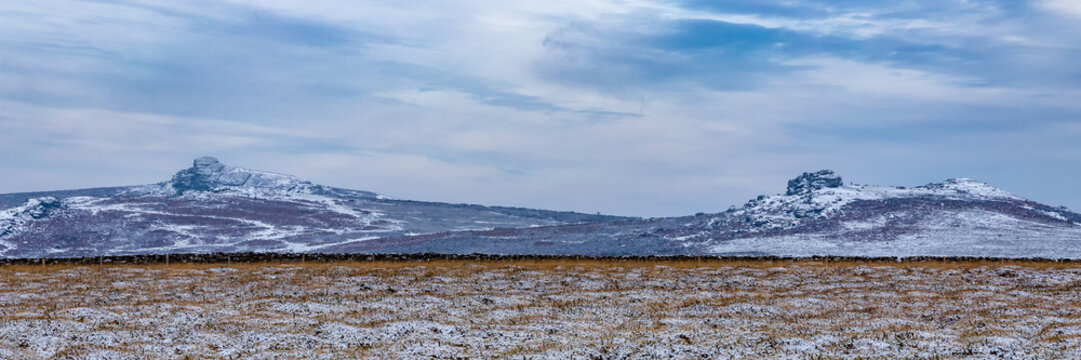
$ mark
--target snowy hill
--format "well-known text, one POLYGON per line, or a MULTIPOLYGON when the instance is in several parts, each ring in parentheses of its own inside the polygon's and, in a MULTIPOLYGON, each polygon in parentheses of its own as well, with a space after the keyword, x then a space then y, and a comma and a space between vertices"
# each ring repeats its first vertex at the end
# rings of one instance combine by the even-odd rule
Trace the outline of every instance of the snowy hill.
POLYGON ((925 255, 943 256, 1050 257, 1081 257, 1081 216, 1062 208, 1055 208, 1024 199, 987 184, 966 178, 957 178, 912 188, 861 185, 826 187, 807 191, 789 192, 782 196, 763 197, 750 201, 743 207, 713 217, 706 226, 708 233, 714 234, 710 239, 694 236, 710 253, 766 253, 780 255, 920 256, 925 255), (717 229, 737 229, 718 236, 717 229), (732 224, 742 222, 751 226, 732 224))
POLYGON ((722 213, 655 219, 628 218, 553 211, 389 199, 370 192, 321 186, 291 176, 228 166, 206 156, 162 183, 138 186, 0 195, 0 257, 53 257, 198 252, 449 253, 628 255, 724 255, 967 256, 1081 258, 1081 215, 1021 198, 985 183, 962 178, 913 187, 845 185, 840 176, 829 170, 805 173, 789 181, 784 194, 758 197, 722 213))
POLYGON ((330 246, 361 242, 379 238, 464 230, 481 230, 502 227, 522 227, 619 220, 623 218, 608 216, 517 208, 396 200, 370 192, 320 186, 291 176, 228 166, 211 157, 195 159, 192 167, 178 172, 169 181, 140 186, 0 195, 0 257, 61 257, 155 253, 264 251, 293 252, 317 251, 330 246))
POLYGON ((967 256, 1081 258, 1081 215, 1024 199, 984 183, 962 178, 910 188, 843 184, 840 177, 831 171, 805 173, 792 180, 783 195, 762 196, 722 213, 694 216, 490 231, 460 232, 390 239, 333 247, 327 250, 349 252, 405 251, 615 255, 685 254, 810 256, 815 255, 866 256, 967 256))

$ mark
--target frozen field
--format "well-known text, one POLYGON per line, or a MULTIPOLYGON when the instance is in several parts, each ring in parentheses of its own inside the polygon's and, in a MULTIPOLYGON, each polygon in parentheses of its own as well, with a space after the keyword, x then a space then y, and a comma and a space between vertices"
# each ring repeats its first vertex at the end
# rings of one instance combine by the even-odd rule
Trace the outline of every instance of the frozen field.
POLYGON ((555 358, 720 358, 979 358, 1075 358, 1081 351, 1081 267, 1073 265, 977 262, 896 264, 788 262, 446 262, 394 263, 180 265, 61 267, 16 266, 0 267, 0 359, 67 358, 88 359, 197 358, 555 358))

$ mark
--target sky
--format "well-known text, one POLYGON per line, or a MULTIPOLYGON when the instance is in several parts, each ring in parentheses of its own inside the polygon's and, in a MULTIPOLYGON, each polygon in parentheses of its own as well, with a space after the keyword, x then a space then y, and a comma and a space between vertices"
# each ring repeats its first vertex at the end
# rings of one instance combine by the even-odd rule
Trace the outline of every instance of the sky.
POLYGON ((761 194, 784 193, 785 182, 805 171, 833 169, 849 183, 912 186, 967 176, 1049 205, 1081 210, 1081 4, 1074 0, 998 1, 756 1, 554 0, 534 2, 479 0, 443 1, 126 0, 116 1, 37 0, 0 2, 0 193, 154 183, 164 180, 199 156, 212 155, 231 165, 291 174, 320 184, 371 191, 406 199, 516 206, 640 216, 670 216, 721 211, 761 194))

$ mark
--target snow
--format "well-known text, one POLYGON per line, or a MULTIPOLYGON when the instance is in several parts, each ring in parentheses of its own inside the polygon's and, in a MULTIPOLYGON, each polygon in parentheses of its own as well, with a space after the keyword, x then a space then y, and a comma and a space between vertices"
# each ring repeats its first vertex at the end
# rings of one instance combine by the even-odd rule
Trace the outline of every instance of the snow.
POLYGON ((1001 189, 982 182, 967 178, 952 178, 940 184, 932 184, 921 187, 917 187, 917 189, 923 189, 938 190, 941 192, 948 192, 952 191, 955 195, 961 195, 983 199, 1004 199, 1023 200, 1023 199, 1001 189))
POLYGON ((289 253, 317 252, 318 250, 333 246, 367 241, 382 238, 379 236, 370 236, 337 242, 332 242, 316 244, 309 244, 294 242, 282 241, 285 247, 282 249, 278 249, 278 251, 289 253))
POLYGON ((1068 221, 1068 219, 1060 213, 1051 211, 1037 210, 1041 213, 1057 220, 1064 221, 1068 221))
MULTIPOLYGON (((265 249, 289 252, 308 252, 335 245, 376 239, 378 235, 347 239, 340 241, 315 244, 296 242, 287 240, 301 235, 323 232, 339 235, 358 233, 381 233, 399 231, 403 228, 403 221, 385 218, 385 214, 372 210, 361 211, 344 204, 340 200, 320 195, 296 193, 281 194, 279 201, 290 201, 303 208, 311 208, 355 219, 353 225, 342 227, 313 228, 291 225, 278 225, 252 217, 202 214, 188 209, 182 212, 173 212, 169 210, 157 210, 158 204, 152 201, 147 201, 115 203, 113 199, 81 196, 67 198, 62 201, 68 208, 94 215, 104 212, 118 212, 129 218, 136 220, 148 215, 164 217, 196 217, 208 219, 225 220, 236 223, 233 232, 243 229, 239 234, 209 236, 220 230, 209 226, 187 225, 156 221, 147 226, 147 231, 164 231, 176 234, 171 245, 167 246, 134 248, 128 247, 109 249, 109 253, 120 251, 142 251, 165 252, 201 251, 207 248, 224 248, 249 240, 281 240, 281 247, 265 249), (378 220, 383 220, 383 226, 370 229, 364 228, 378 220)), ((245 198, 249 195, 234 193, 188 193, 182 197, 218 202, 227 201, 231 197, 245 198)), ((22 207, 8 211, 22 211, 22 207)))
POLYGON ((17 214, 26 210, 27 204, 19 207, 8 209, 0 210, 0 224, 3 224, 7 222, 14 221, 16 217, 16 213, 17 214))
POLYGON ((169 212, 147 209, 131 203, 116 203, 102 204, 111 200, 107 198, 100 198, 83 196, 64 198, 64 203, 71 209, 86 211, 94 215, 103 212, 111 211, 133 213, 160 215, 176 215, 169 212))
POLYGON ((34 218, 44 216, 48 207, 62 205, 57 198, 49 196, 29 199, 22 205, 7 209, 0 210, 0 256, 18 248, 14 242, 4 240, 4 238, 13 236, 22 230, 21 227, 34 218))
POLYGON ((1081 322, 1074 313, 1081 304, 1079 292, 1066 290, 1081 282, 1081 270, 1068 266, 1001 266, 994 263, 890 264, 761 263, 709 263, 689 268, 672 263, 632 263, 562 266, 473 263, 446 266, 392 265, 384 263, 319 266, 211 267, 88 267, 34 271, 0 268, 0 358, 143 358, 253 358, 527 358, 552 359, 623 358, 874 358, 1056 358, 1081 351, 1081 322))
MULTIPOLYGON (((817 239, 808 247, 820 249, 834 249, 846 239, 854 237, 861 241, 864 236, 856 233, 879 231, 888 227, 894 216, 917 217, 922 218, 926 213, 885 213, 865 218, 858 216, 850 220, 844 217, 851 204, 858 201, 872 201, 918 199, 929 201, 940 201, 997 202, 1017 204, 1035 213, 1042 214, 1060 220, 1067 220, 1061 214, 1038 211, 1026 200, 984 183, 966 178, 954 178, 943 182, 908 188, 904 187, 860 185, 845 185, 834 187, 825 187, 789 195, 762 196, 751 200, 741 208, 734 208, 713 218, 705 227, 721 230, 725 220, 734 218, 754 226, 743 230, 750 234, 761 234, 758 238, 775 231, 795 228, 812 220, 837 218, 839 227, 844 230, 825 233, 807 234, 792 238, 805 239, 823 237, 834 239, 817 239)), ((1005 215, 997 216, 988 213, 978 216, 968 216, 964 214, 958 219, 978 221, 978 224, 955 224, 954 226, 973 226, 998 227, 1008 231, 1008 226, 1014 219, 1005 215)), ((737 244, 748 244, 748 251, 758 251, 764 249, 775 249, 782 245, 771 239, 763 239, 764 243, 753 243, 757 240, 747 239, 717 244, 717 251, 736 251, 737 244)), ((952 234, 942 233, 936 240, 950 242, 952 234)), ((689 235, 701 242, 709 236, 689 235)), ((1043 236, 1037 233, 1028 233, 1032 236, 1043 236)), ((941 216, 955 216, 942 212, 941 216)), ((792 248, 802 246, 797 244, 791 244, 792 248)), ((882 230, 892 234, 895 230, 882 230)), ((907 251, 897 255, 907 254, 912 251, 907 251)))
POLYGON ((848 221, 841 223, 845 230, 851 231, 870 230, 880 228, 886 226, 887 220, 887 216, 875 216, 870 219, 862 221, 848 221))
POLYGON ((825 188, 814 190, 810 194, 784 195, 771 196, 753 200, 743 209, 735 210, 736 214, 752 214, 779 210, 796 211, 804 211, 819 210, 823 216, 835 213, 845 206, 855 201, 868 200, 899 199, 921 197, 932 197, 947 200, 1024 200, 1005 191, 981 182, 965 178, 958 178, 918 187, 906 188, 887 186, 850 185, 833 188, 825 188))
POLYGON ((0 239, 0 256, 1 256, 11 250, 17 249, 17 245, 11 242, 0 239))
MULTIPOLYGON (((154 184, 135 186, 121 192, 121 196, 142 196, 179 197, 191 199, 200 199, 223 194, 243 197, 269 199, 286 199, 306 195, 312 195, 329 189, 289 175, 220 164, 215 158, 197 158, 192 168, 182 170, 175 175, 172 180, 154 184)), ((365 192, 355 191, 352 193, 365 193, 374 197, 379 195, 365 192)))
MULTIPOLYGON (((845 256, 983 256, 1006 257, 1081 258, 1081 233, 1074 229, 1052 227, 1043 223, 1017 219, 1002 214, 984 211, 961 211, 929 216, 929 221, 921 222, 918 230, 913 233, 899 235, 895 240, 883 241, 864 241, 831 233, 806 234, 749 238, 720 241, 710 247, 709 252, 717 254, 748 252, 792 256, 806 256, 826 254, 845 256)), ((854 228, 872 227, 877 220, 864 223, 845 224, 854 228)))
POLYGON ((458 243, 469 251, 515 253, 585 253, 614 254, 694 253, 837 255, 866 255, 897 251, 895 257, 912 254, 943 255, 962 253, 973 255, 1006 254, 1013 256, 1056 255, 1081 257, 1076 241, 1081 235, 1081 226, 1072 221, 1073 213, 1055 211, 976 180, 959 178, 912 188, 842 184, 838 175, 828 171, 803 174, 804 183, 789 186, 791 195, 762 196, 741 207, 711 216, 653 219, 567 228, 549 226, 572 223, 565 214, 554 214, 549 218, 523 211, 432 203, 387 201, 375 194, 320 186, 286 175, 222 165, 212 158, 200 158, 167 182, 129 188, 118 196, 103 197, 77 196, 63 199, 60 215, 45 219, 33 217, 42 201, 0 211, 0 256, 68 256, 165 252, 250 251, 314 252, 319 251, 358 251, 451 252, 458 243), (53 231, 85 237, 85 242, 61 248, 44 239, 55 238, 53 231), (347 246, 383 237, 433 235, 396 244, 391 241, 347 246), (512 227, 478 238, 466 232, 512 227), (1061 253, 1053 252, 1054 245, 1066 247, 1061 253), (41 227, 25 225, 30 217, 41 227), (788 245, 783 241, 808 241, 788 245))

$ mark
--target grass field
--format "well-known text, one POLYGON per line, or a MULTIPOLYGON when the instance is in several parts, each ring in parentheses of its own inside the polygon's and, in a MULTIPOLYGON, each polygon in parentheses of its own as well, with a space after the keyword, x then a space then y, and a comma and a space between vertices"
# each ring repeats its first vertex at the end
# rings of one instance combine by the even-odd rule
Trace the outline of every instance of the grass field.
POLYGON ((443 261, 419 262, 257 263, 204 265, 0 266, 0 359, 66 358, 87 359, 200 358, 605 358, 676 358, 680 359, 777 358, 805 359, 856 358, 1075 358, 1081 351, 1081 267, 1075 264, 1012 262, 936 262, 886 263, 789 261, 545 261, 443 261))

